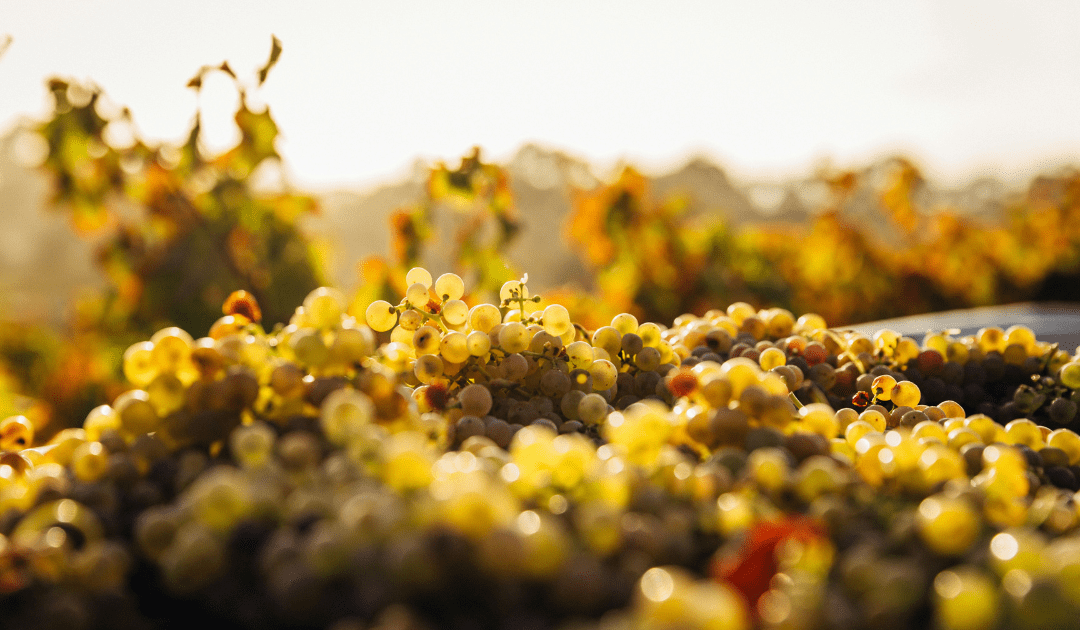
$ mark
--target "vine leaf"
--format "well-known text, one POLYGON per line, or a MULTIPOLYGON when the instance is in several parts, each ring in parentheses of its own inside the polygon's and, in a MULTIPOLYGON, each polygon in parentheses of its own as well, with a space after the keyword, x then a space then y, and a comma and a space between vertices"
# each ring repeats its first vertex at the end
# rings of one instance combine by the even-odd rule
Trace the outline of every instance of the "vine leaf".
POLYGON ((258 83, 260 87, 265 81, 269 72, 277 63, 280 57, 282 50, 281 42, 276 36, 272 35, 272 46, 269 58, 266 63, 258 72, 258 83))

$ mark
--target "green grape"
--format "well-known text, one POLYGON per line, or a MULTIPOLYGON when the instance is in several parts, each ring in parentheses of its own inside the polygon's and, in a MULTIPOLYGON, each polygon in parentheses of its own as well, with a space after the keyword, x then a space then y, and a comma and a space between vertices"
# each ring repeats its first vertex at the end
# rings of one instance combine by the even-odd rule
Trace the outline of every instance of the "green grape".
POLYGON ((346 365, 351 365, 374 354, 376 347, 375 337, 371 329, 364 324, 357 327, 341 327, 335 331, 333 340, 329 348, 331 361, 346 365))
POLYGON ((827 324, 823 317, 815 313, 807 313, 800 316, 796 322, 795 326, 795 330, 801 332, 806 333, 814 331, 827 329, 827 324))
POLYGON ((1028 357, 1026 348, 1019 344, 1008 344, 1002 352, 1002 358, 1006 364, 1010 364, 1019 366, 1023 364, 1028 357))
POLYGON ((162 577, 165 584, 172 593, 179 595, 190 594, 218 579, 225 572, 225 562, 228 554, 224 541, 205 526, 195 521, 189 521, 178 528, 168 549, 160 556, 159 563, 162 577))
POLYGON ((490 391, 484 385, 474 383, 462 388, 458 394, 458 398, 463 412, 467 415, 479 417, 483 417, 487 415, 491 409, 493 401, 490 391))
POLYGON ((890 375, 886 374, 876 377, 873 381, 871 387, 871 392, 878 400, 885 401, 891 400, 892 395, 897 383, 896 379, 890 375))
POLYGON ((159 369, 157 362, 153 358, 154 344, 148 340, 134 344, 127 349, 123 356, 123 370, 125 378, 133 385, 137 387, 144 387, 150 383, 158 373, 159 369))
POLYGON ((276 440, 276 434, 272 428, 262 421, 236 428, 229 437, 230 451, 234 460, 243 467, 252 469, 265 467, 271 460, 276 440))
POLYGON ((622 313, 615 315, 611 322, 611 326, 617 330, 622 335, 636 332, 638 328, 638 321, 636 317, 628 313, 622 313))
POLYGON ((919 355, 920 351, 919 344, 912 338, 904 336, 900 338, 897 343, 894 353, 894 360, 900 365, 905 365, 914 360, 919 355))
POLYGON ((153 346, 151 353, 151 359, 160 371, 176 372, 185 361, 189 358, 193 341, 192 337, 185 331, 177 327, 168 327, 158 331, 151 337, 150 342, 153 346))
POLYGON ((365 320, 368 326, 377 332, 383 332, 390 331, 397 322, 398 317, 395 307, 389 303, 383 300, 375 300, 367 308, 365 312, 365 320))
POLYGON ((921 392, 918 386, 914 382, 908 381, 901 381, 896 384, 892 390, 891 395, 892 402, 899 407, 913 407, 919 404, 921 400, 921 392))
POLYGON ((527 349, 531 340, 531 335, 527 327, 519 322, 509 322, 502 327, 498 334, 499 345, 506 353, 519 353, 527 349))
POLYGON ((540 385, 541 391, 545 396, 560 397, 570 391, 571 385, 570 380, 567 374, 557 369, 550 369, 544 372, 540 380, 540 385))
POLYGON ((501 362, 501 368, 503 372, 503 378, 512 381, 520 381, 527 374, 529 367, 528 362, 524 356, 515 353, 507 355, 501 362))
POLYGON ((236 468, 219 466, 208 470, 197 478, 185 492, 185 499, 189 502, 194 517, 202 523, 219 532, 227 532, 240 520, 250 513, 253 506, 247 479, 236 468))
POLYGON ((588 368, 592 376, 593 384, 593 388, 599 391, 609 389, 615 385, 618 377, 618 371, 610 361, 605 359, 597 359, 592 362, 588 368))
POLYGON ((151 559, 158 560, 171 544, 179 524, 179 519, 174 506, 156 505, 145 510, 138 515, 134 525, 134 539, 140 550, 151 559))
POLYGON ((523 282, 516 280, 512 280, 504 283, 500 289, 499 296, 501 303, 505 304, 521 299, 529 299, 530 295, 527 287, 523 282))
POLYGON ((319 331, 311 328, 303 328, 296 331, 289 339, 289 347, 293 354, 300 363, 310 368, 319 368, 326 364, 330 357, 329 349, 319 331))
POLYGON ((570 381, 570 385, 572 389, 580 390, 585 393, 589 393, 593 391, 592 384, 592 375, 588 370, 580 369, 574 369, 569 372, 568 377, 570 381))
POLYGON ((551 304, 544 309, 543 314, 543 325, 545 331, 554 336, 559 337, 567 332, 567 330, 573 327, 568 310, 563 306, 559 304, 551 304))
POLYGON ((152 432, 156 429, 160 420, 153 406, 149 401, 149 396, 147 392, 138 389, 127 391, 116 398, 113 404, 113 408, 118 416, 120 428, 125 433, 131 436, 137 436, 152 432))
POLYGON ((622 335, 618 330, 611 326, 603 326, 594 332, 592 338, 592 346, 599 347, 605 349, 612 357, 616 356, 622 349, 622 335))
POLYGON ((1068 398, 1063 397, 1059 397, 1054 399, 1048 407, 1048 412, 1052 421, 1059 425, 1065 425, 1070 423, 1077 416, 1077 404, 1068 398))
POLYGON ((1005 427, 1005 432, 1012 443, 1025 445, 1035 450, 1041 450, 1044 446, 1044 439, 1041 430, 1037 424, 1031 420, 1026 418, 1019 418, 1008 423, 1005 427))
POLYGON ((413 367, 414 374, 419 382, 423 384, 429 384, 436 379, 442 376, 444 370, 443 361, 438 355, 432 354, 418 356, 413 367))
POLYGON ((340 290, 327 287, 319 287, 308 294, 303 301, 303 306, 309 325, 319 329, 328 329, 339 325, 345 310, 346 298, 340 290))
POLYGON ((840 434, 840 427, 834 411, 827 404, 819 403, 812 403, 802 407, 797 412, 804 430, 818 434, 828 439, 832 439, 840 434))
POLYGON ((759 364, 763 370, 771 370, 777 367, 784 366, 787 361, 787 356, 784 351, 773 346, 762 351, 758 358, 759 364))
POLYGON ((947 354, 947 350, 951 339, 946 333, 928 331, 923 340, 922 344, 922 348, 936 351, 943 357, 947 354))
POLYGON ((933 551, 942 556, 961 556, 968 550, 979 536, 982 526, 982 520, 979 511, 962 497, 953 497, 941 494, 928 497, 921 502, 915 516, 916 529, 924 543, 933 551))
POLYGON ((640 370, 647 372, 655 371, 659 368, 661 356, 659 350, 653 347, 644 347, 634 356, 634 364, 640 370))
POLYGON ((422 267, 412 267, 406 274, 405 280, 407 285, 419 283, 427 287, 432 286, 432 277, 429 271, 422 267))
POLYGON ((488 333, 497 325, 502 323, 502 315, 497 307, 487 303, 474 306, 470 311, 469 316, 469 325, 473 330, 488 333))
POLYGON ((442 301, 459 300, 464 294, 465 287, 463 281, 457 274, 451 273, 447 273, 442 275, 435 281, 434 288, 436 294, 442 301))
POLYGON ((83 428, 86 432, 86 438, 89 440, 97 440, 105 432, 109 430, 117 430, 121 428, 121 420, 113 407, 106 405, 100 405, 89 412, 83 423, 83 428))
POLYGON ((762 319, 755 314, 744 319, 740 326, 740 332, 744 332, 749 334, 756 340, 760 340, 764 338, 766 331, 766 325, 762 319))
POLYGON ((975 338, 978 348, 985 352, 997 351, 1000 352, 1004 351, 1006 344, 1004 331, 999 327, 994 326, 982 328, 977 331, 975 338))
POLYGON ((638 326, 636 333, 641 339, 644 346, 647 347, 659 348, 661 341, 661 328, 656 324, 649 321, 638 326))
POLYGON ((486 333, 475 329, 466 336, 467 347, 470 355, 476 357, 482 357, 488 354, 491 348, 491 339, 486 333))
POLYGON ((421 283, 413 283, 407 288, 405 298, 407 304, 411 307, 417 309, 424 309, 430 300, 429 288, 421 283))
POLYGON ((565 417, 569 420, 580 420, 578 413, 579 405, 582 399, 586 396, 585 392, 575 389, 571 389, 562 396, 560 403, 560 410, 565 417))
POLYGON ((777 492, 784 484, 789 471, 787 455, 783 450, 775 447, 766 447, 757 449, 750 453, 746 464, 748 473, 760 487, 770 492, 777 492))
POLYGON ((436 328, 426 325, 419 328, 413 335, 411 344, 417 356, 428 354, 434 354, 439 352, 442 339, 440 332, 436 328))
POLYGON ((1070 361, 1061 367, 1057 374, 1059 383, 1071 389, 1080 389, 1080 361, 1070 361))
POLYGON ((796 320, 791 312, 782 308, 772 308, 767 311, 766 323, 768 335, 773 338, 782 338, 791 335, 796 323, 796 320))
POLYGON ((108 469, 109 463, 108 453, 99 441, 87 441, 76 447, 71 456, 70 469, 75 478, 84 482, 93 482, 102 478, 108 469))
POLYGON ((453 363, 461 363, 467 360, 471 356, 469 350, 467 336, 459 332, 449 332, 443 336, 439 345, 439 352, 446 361, 453 363))
POLYGON ((456 327, 463 326, 469 318, 469 309, 465 302, 458 299, 452 299, 444 303, 442 307, 441 313, 444 320, 449 326, 456 327))
POLYGON ((1001 613, 999 590, 995 580, 981 570, 968 565, 961 565, 941 572, 934 578, 934 617, 941 630, 982 630, 996 627, 1001 613))
POLYGON ((410 308, 402 311, 398 317, 397 325, 406 331, 415 332, 424 322, 423 315, 415 309, 410 308))
POLYGON ((417 331, 410 331, 400 325, 395 327, 391 330, 390 337, 390 341, 400 343, 409 346, 413 346, 413 339, 417 331))
POLYGON ((741 325, 745 319, 756 315, 756 309, 751 305, 745 302, 739 302, 731 303, 726 309, 726 313, 737 326, 741 325))
POLYGON ((603 397, 596 393, 589 393, 582 397, 577 406, 577 419, 586 424, 598 424, 606 418, 608 410, 608 403, 603 397))
POLYGON ((593 348, 588 342, 582 341, 576 341, 566 346, 566 354, 568 362, 572 368, 587 368, 594 360, 593 348))
POLYGON ((515 430, 505 420, 499 419, 495 419, 488 423, 485 430, 485 436, 491 440, 502 449, 507 449, 513 437, 515 430))
POLYGON ((1062 450, 1068 455, 1070 465, 1075 465, 1080 464, 1080 435, 1066 428, 1053 430, 1046 438, 1046 446, 1053 447, 1062 450))
POLYGON ((876 348, 883 350, 890 356, 896 348, 901 336, 895 330, 887 329, 882 329, 873 334, 873 341, 876 348))
POLYGON ((334 391, 327 396, 322 405, 320 412, 320 422, 327 439, 338 445, 345 445, 354 437, 362 435, 364 426, 373 422, 375 415, 375 407, 370 397, 363 393, 348 387, 344 387, 334 391))

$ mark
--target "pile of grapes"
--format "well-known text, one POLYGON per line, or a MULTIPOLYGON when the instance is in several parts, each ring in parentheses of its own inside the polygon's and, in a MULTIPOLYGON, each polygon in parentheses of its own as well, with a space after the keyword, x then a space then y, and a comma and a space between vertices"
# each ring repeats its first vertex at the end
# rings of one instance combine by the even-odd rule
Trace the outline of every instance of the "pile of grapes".
POLYGON ((664 326, 621 314, 596 331, 575 324, 564 307, 530 295, 525 279, 504 284, 497 304, 466 305, 461 277, 415 268, 402 303, 373 302, 361 321, 348 314, 343 294, 323 287, 310 294, 286 326, 266 332, 252 296, 237 291, 203 339, 169 327, 126 351, 122 368, 133 389, 43 443, 26 417, 0 421, 0 626, 75 630, 202 627, 377 629, 889 629, 1072 628, 1080 617, 1080 445, 1076 423, 1080 360, 1021 327, 984 329, 971 338, 930 332, 921 343, 886 329, 870 337, 827 327, 820 316, 736 304, 664 326))

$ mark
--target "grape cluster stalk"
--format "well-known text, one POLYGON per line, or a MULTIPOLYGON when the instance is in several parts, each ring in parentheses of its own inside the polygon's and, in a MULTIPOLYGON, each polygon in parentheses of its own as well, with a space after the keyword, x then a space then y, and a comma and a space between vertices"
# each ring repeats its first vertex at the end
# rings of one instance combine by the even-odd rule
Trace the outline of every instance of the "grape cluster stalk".
POLYGON ((344 294, 329 287, 312 291, 287 324, 266 332, 253 296, 234 292, 204 338, 168 327, 125 351, 122 370, 132 389, 91 411, 81 425, 46 437, 23 415, 0 420, 0 625, 24 628, 172 628, 214 623, 224 627, 413 630, 446 628, 595 630, 626 629, 1072 628, 1080 616, 1080 439, 1077 431, 1080 356, 1039 341, 1028 327, 986 328, 967 338, 931 331, 920 342, 887 329, 870 336, 829 327, 820 316, 739 303, 661 325, 623 313, 593 331, 574 323, 566 307, 530 293, 526 278, 505 283, 495 303, 472 303, 461 277, 413 268, 401 303, 374 301, 361 313, 350 313, 344 294))

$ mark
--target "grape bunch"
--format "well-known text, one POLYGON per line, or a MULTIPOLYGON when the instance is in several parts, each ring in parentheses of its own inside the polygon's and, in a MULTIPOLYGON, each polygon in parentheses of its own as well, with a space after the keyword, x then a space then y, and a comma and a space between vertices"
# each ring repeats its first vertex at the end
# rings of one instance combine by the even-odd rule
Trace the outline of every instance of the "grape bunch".
POLYGON ((132 389, 93 410, 79 426, 45 437, 22 415, 0 420, 0 599, 6 624, 22 628, 166 628, 210 624, 246 628, 421 629, 462 628, 610 629, 749 628, 1070 628, 1080 613, 1080 437, 1074 429, 1080 358, 1041 342, 1026 327, 988 328, 969 338, 930 332, 921 343, 886 329, 870 336, 828 327, 820 316, 737 304, 660 325, 623 313, 594 331, 575 324, 566 308, 530 293, 526 278, 504 284, 496 304, 471 301, 461 277, 414 268, 399 304, 377 301, 353 314, 339 290, 312 291, 287 324, 266 332, 256 300, 242 291, 231 295, 205 338, 168 327, 126 350, 122 370, 132 389))

